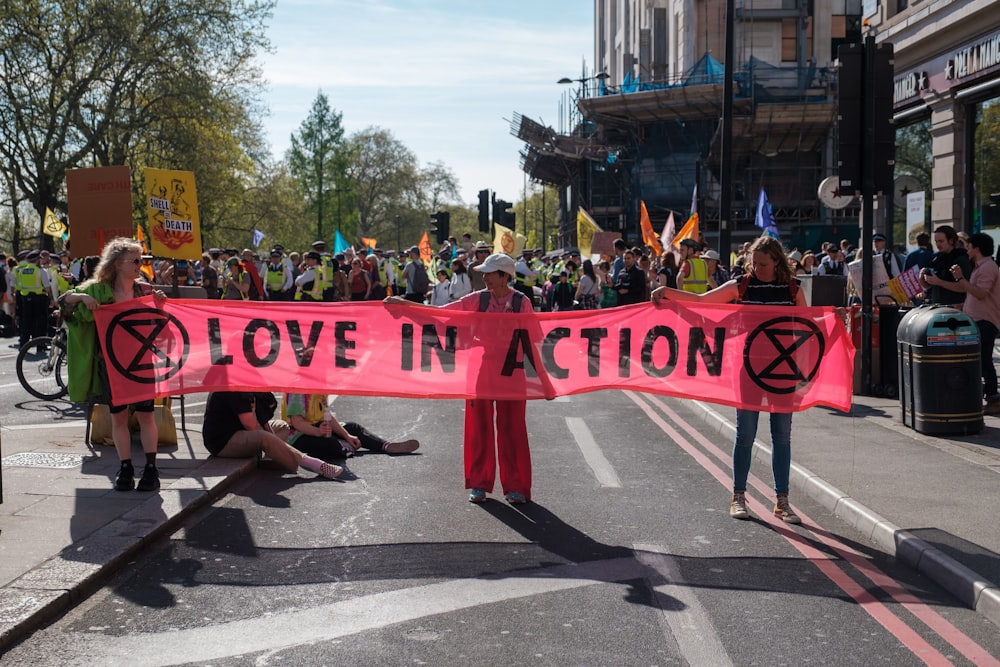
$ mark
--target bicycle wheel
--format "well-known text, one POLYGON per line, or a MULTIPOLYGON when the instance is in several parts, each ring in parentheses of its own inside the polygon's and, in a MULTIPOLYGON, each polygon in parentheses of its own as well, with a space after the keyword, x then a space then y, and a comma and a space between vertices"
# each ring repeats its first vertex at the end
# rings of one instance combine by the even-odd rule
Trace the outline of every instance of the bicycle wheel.
POLYGON ((64 374, 66 353, 65 343, 61 340, 46 336, 31 339, 19 352, 16 363, 16 373, 21 384, 31 395, 44 400, 57 400, 68 393, 64 374))

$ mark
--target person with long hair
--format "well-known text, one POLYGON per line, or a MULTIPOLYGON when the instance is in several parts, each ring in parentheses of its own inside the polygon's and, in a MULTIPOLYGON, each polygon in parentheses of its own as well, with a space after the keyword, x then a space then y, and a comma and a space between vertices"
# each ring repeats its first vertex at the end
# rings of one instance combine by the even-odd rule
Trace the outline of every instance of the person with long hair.
MULTIPOLYGON (((804 295, 792 273, 782 245, 777 239, 765 236, 757 239, 751 246, 745 268, 747 273, 739 279, 732 279, 716 288, 700 294, 664 287, 657 288, 651 295, 652 302, 658 306, 669 300, 711 303, 725 303, 736 302, 748 307, 806 306, 804 295)), ((771 412, 770 423, 772 454, 772 469, 776 499, 773 514, 788 523, 797 524, 801 522, 790 506, 788 499, 791 456, 791 430, 792 414, 771 412)), ((733 490, 729 513, 735 519, 749 519, 745 496, 748 476, 752 458, 752 447, 756 435, 760 412, 748 409, 736 409, 736 433, 733 451, 733 490)))
POLYGON ((350 297, 350 301, 362 301, 367 300, 371 292, 372 286, 370 272, 364 269, 363 262, 359 257, 355 257, 352 261, 350 271, 348 277, 351 292, 350 297))
POLYGON ((142 246, 133 239, 120 237, 111 240, 105 245, 93 276, 61 296, 60 303, 68 329, 67 380, 70 399, 75 402, 95 401, 109 406, 114 444, 121 464, 113 487, 120 491, 157 491, 160 487, 159 473, 156 464, 158 434, 153 411, 153 400, 117 406, 112 403, 106 365, 101 353, 94 312, 103 306, 118 303, 153 294, 160 305, 166 298, 162 291, 154 290, 145 280, 141 271, 142 246), (140 429, 140 437, 146 461, 142 476, 136 486, 131 455, 131 435, 128 424, 130 407, 134 410, 140 429))
POLYGON ((460 259, 456 259, 452 261, 452 274, 450 278, 449 296, 451 301, 456 301, 473 291, 472 281, 464 262, 460 259))
POLYGON ((575 296, 579 309, 586 310, 597 309, 599 302, 598 298, 601 293, 601 282, 595 272, 592 261, 588 259, 583 261, 582 266, 583 274, 578 284, 575 296))

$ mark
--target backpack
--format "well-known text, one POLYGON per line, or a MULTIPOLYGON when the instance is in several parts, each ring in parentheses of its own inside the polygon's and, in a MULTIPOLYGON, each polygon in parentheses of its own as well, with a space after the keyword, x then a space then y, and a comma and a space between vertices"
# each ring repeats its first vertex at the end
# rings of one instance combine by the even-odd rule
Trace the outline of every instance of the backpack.
POLYGON ((426 294, 429 288, 429 279, 426 269, 421 261, 415 261, 414 264, 415 269, 412 281, 413 293, 422 295, 426 294))
MULTIPOLYGON (((490 299, 490 292, 487 290, 483 290, 478 293, 480 293, 479 312, 486 312, 488 308, 490 299)), ((516 290, 514 290, 512 301, 512 310, 515 312, 520 312, 522 301, 525 297, 524 294, 516 290)))

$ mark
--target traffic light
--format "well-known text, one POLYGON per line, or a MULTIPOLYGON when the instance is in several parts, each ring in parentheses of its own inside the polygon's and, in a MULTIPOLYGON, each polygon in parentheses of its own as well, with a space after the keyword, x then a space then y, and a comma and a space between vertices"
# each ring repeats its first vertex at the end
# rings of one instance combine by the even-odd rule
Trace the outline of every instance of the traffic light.
POLYGON ((478 192, 479 201, 478 210, 478 221, 479 231, 488 234, 490 230, 490 218, 489 195, 489 190, 485 189, 478 192))
POLYGON ((437 244, 443 244, 447 240, 450 234, 450 212, 440 211, 430 215, 431 219, 435 221, 430 230, 435 233, 437 244))
POLYGON ((508 215, 507 210, 511 208, 512 204, 501 199, 496 199, 494 195, 492 217, 492 222, 507 226, 508 222, 508 215))

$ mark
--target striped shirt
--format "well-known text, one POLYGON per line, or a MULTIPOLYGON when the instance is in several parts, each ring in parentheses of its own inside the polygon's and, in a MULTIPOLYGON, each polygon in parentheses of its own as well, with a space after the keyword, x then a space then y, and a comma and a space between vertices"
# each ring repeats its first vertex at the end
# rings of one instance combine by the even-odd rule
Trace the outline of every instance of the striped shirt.
MULTIPOLYGON (((745 305, 769 305, 792 306, 796 305, 795 298, 792 293, 789 283, 773 281, 767 282, 759 280, 756 276, 751 274, 748 285, 739 302, 745 305)), ((796 279, 796 284, 800 283, 796 279)))

